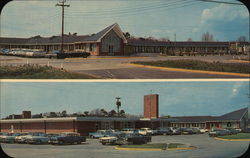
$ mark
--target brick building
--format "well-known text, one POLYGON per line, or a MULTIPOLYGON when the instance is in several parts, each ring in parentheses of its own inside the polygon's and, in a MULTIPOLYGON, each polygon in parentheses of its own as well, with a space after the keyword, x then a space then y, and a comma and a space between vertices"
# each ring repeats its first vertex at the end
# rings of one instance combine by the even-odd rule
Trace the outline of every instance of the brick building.
POLYGON ((220 116, 193 116, 167 117, 158 117, 159 103, 159 94, 150 94, 144 96, 144 118, 134 117, 99 117, 95 116, 75 117, 69 117, 47 118, 26 118, 30 116, 30 112, 24 111, 24 117, 18 117, 16 120, 15 118, 2 120, 0 122, 0 132, 40 132, 51 133, 72 132, 76 132, 82 135, 88 135, 89 132, 93 132, 97 130, 106 129, 114 129, 133 128, 137 128, 135 129, 146 127, 150 128, 155 129, 159 127, 196 127, 209 129, 214 128, 239 128, 244 129, 247 127, 248 113, 248 108, 244 108, 231 112, 225 114, 220 116))
MULTIPOLYGON (((141 53, 149 54, 150 53, 158 54, 175 55, 194 55, 198 54, 203 55, 213 55, 242 54, 246 54, 250 52, 250 46, 249 42, 239 42, 231 41, 233 42, 203 41, 161 41, 154 39, 145 38, 139 37, 130 37, 126 38, 118 24, 114 23, 100 31, 89 35, 77 35, 76 33, 64 35, 64 52, 87 52, 94 56, 120 56, 135 55, 141 53)), ((55 50, 61 50, 61 36, 42 37, 39 35, 34 37, 26 38, 18 38, 0 37, 0 48, 13 49, 18 48, 35 49, 39 49, 48 53, 50 53, 55 50)))
POLYGON ((244 129, 247 127, 248 115, 248 108, 241 108, 243 109, 236 110, 232 112, 230 112, 220 116, 189 116, 171 117, 176 121, 171 121, 170 123, 172 127, 196 127, 209 129, 214 128, 237 128, 244 129))

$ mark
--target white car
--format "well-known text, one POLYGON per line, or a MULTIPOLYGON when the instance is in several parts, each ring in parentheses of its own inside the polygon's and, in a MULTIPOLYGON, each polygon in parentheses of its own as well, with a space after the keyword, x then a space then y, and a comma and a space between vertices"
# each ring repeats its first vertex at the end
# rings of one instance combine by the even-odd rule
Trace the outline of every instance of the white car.
POLYGON ((142 128, 138 130, 138 133, 142 135, 152 135, 153 133, 152 129, 148 128, 142 128))
POLYGON ((107 136, 109 137, 105 137, 99 138, 99 142, 103 144, 104 145, 108 144, 112 144, 115 143, 115 142, 118 138, 116 136, 107 136))
POLYGON ((202 133, 204 133, 208 132, 208 129, 200 129, 201 134, 202 133))

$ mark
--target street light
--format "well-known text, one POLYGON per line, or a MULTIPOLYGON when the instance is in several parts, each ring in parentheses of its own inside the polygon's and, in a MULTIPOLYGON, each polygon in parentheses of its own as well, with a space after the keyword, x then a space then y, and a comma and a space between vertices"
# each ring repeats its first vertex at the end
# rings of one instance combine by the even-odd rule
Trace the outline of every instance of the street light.
POLYGON ((122 99, 120 97, 116 97, 116 101, 117 111, 117 116, 119 116, 119 109, 121 105, 120 99, 122 99))

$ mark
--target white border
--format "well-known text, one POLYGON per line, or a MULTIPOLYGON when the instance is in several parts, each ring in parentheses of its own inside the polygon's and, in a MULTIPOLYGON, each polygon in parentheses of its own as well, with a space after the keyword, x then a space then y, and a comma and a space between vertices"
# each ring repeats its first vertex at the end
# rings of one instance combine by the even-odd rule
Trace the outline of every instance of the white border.
POLYGON ((239 79, 235 78, 237 79, 0 79, 0 83, 3 82, 230 82, 239 81, 244 82, 248 81, 249 83, 250 79, 249 78, 245 79, 239 79))

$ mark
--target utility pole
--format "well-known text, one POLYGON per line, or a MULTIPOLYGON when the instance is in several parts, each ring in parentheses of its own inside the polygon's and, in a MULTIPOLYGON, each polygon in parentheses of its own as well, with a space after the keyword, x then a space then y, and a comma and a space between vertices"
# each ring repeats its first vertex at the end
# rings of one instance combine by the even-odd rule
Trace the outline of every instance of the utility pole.
POLYGON ((176 33, 174 34, 175 38, 175 42, 176 40, 176 33))
POLYGON ((120 97, 116 97, 117 102, 116 100, 117 110, 117 115, 119 118, 119 109, 121 105, 120 99, 122 99, 120 97))
POLYGON ((62 8, 62 27, 61 42, 61 53, 63 53, 63 47, 64 43, 63 39, 64 33, 64 7, 70 7, 70 5, 65 4, 66 2, 66 0, 63 0, 61 1, 54 6, 61 6, 62 8))

